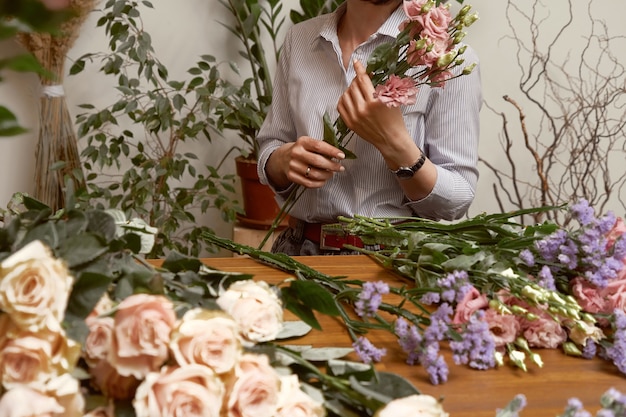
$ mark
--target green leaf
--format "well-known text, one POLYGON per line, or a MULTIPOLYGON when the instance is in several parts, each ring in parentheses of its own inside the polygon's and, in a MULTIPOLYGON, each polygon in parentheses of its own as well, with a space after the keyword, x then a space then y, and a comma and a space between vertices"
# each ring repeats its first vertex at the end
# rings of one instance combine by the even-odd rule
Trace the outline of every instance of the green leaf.
POLYGON ((412 395, 418 395, 422 393, 409 381, 405 378, 395 373, 376 371, 376 378, 365 384, 369 389, 387 396, 393 399, 400 398, 412 395))
POLYGON ((96 259, 108 251, 108 246, 104 245, 95 235, 88 233, 83 233, 83 234, 71 236, 64 240, 59 247, 57 255, 63 258, 66 262, 69 268, 74 268, 86 264, 96 259))
POLYGON ((279 333, 276 337, 277 340, 288 339, 288 338, 299 337, 303 336, 307 334, 311 331, 311 326, 310 326, 302 321, 287 321, 283 323, 283 327, 279 333))
POLYGON ((325 289, 319 284, 314 282, 302 280, 290 281, 290 294, 304 304, 315 310, 327 315, 334 316, 338 316, 340 311, 334 298, 330 292, 325 289))
POLYGON ((308 306, 299 302, 298 300, 290 295, 289 289, 282 289, 281 291, 284 305, 285 309, 286 309, 294 314, 308 325, 317 330, 322 330, 321 326, 319 322, 316 318, 314 314, 312 309, 308 306))
POLYGON ((75 280, 69 300, 66 314, 66 318, 68 314, 77 318, 83 319, 89 315, 97 303, 113 281, 112 277, 93 271, 87 271, 81 273, 75 280))
POLYGON ((20 126, 15 115, 7 108, 0 105, 0 137, 16 136, 27 132, 27 129, 20 126))
POLYGON ((327 362, 333 360, 337 360, 344 357, 355 351, 353 348, 331 347, 324 347, 322 348, 313 348, 302 351, 301 354, 302 358, 309 361, 318 362, 327 362))

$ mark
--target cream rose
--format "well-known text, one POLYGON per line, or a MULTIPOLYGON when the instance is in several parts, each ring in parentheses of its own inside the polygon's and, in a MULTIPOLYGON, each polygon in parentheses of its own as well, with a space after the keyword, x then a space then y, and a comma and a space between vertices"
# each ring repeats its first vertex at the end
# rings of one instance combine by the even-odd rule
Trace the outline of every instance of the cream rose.
POLYGON ((0 399, 0 417, 53 417, 63 415, 64 407, 60 405, 57 399, 41 392, 23 385, 20 385, 4 393, 0 399))
POLYGON ((169 357, 169 343, 171 331, 176 322, 176 318, 172 302, 163 296, 144 294, 136 294, 128 297, 120 303, 114 318, 114 325, 112 342, 108 357, 109 362, 114 366, 119 374, 123 376, 132 376, 141 379, 150 372, 156 371, 169 357))
POLYGON ((243 417, 274 416, 277 410, 280 387, 280 378, 275 369, 270 365, 268 357, 264 355, 250 354, 244 354, 241 358, 235 370, 236 380, 227 395, 227 417, 243 417))
POLYGON ((282 328, 283 324, 283 308, 277 295, 266 282, 249 280, 234 282, 227 290, 220 294, 217 300, 218 305, 235 319, 239 326, 242 337, 251 342, 260 342, 274 340, 282 328))
POLYGON ((429 395, 413 395, 393 400, 376 412, 375 417, 448 417, 449 414, 445 412, 440 401, 429 395))
POLYGON ((48 395, 53 396, 64 409, 63 413, 58 415, 58 417, 83 417, 85 404, 85 400, 81 393, 79 381, 67 373, 50 380, 46 386, 46 391, 48 395))
POLYGON ((163 417, 167 416, 210 417, 219 417, 225 389, 222 381, 208 366, 192 364, 180 367, 162 367, 160 373, 152 373, 148 374, 137 390, 133 404, 137 417, 163 417))
POLYGON ((24 332, 17 334, 5 344, 0 352, 0 372, 2 383, 7 389, 19 384, 25 384, 40 389, 53 378, 73 370, 80 354, 80 346, 75 342, 66 338, 64 334, 55 332, 41 331, 37 333, 24 332))
POLYGON ((171 351, 177 363, 182 366, 194 363, 209 366, 218 374, 223 374, 232 370, 240 357, 242 349, 238 325, 231 317, 222 312, 199 309, 193 309, 186 312, 172 333, 170 344, 171 351))
POLYGON ((39 241, 33 241, 0 263, 0 309, 9 314, 17 326, 32 332, 45 328, 55 331, 60 330, 73 281, 64 263, 53 257, 49 248, 39 241))
POLYGON ((327 414, 323 405, 312 398, 300 389, 299 379, 297 375, 288 375, 281 378, 281 388, 280 390, 276 417, 323 417, 327 414))

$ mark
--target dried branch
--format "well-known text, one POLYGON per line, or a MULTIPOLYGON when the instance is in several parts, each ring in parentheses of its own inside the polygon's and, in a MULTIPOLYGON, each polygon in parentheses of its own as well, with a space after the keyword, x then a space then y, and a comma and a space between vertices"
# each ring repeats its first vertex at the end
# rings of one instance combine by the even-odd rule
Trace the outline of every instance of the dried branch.
MULTIPOLYGON (((501 211, 547 205, 558 205, 584 198, 600 213, 614 206, 620 211, 626 208, 622 195, 626 186, 626 171, 614 167, 623 167, 626 145, 626 69, 611 51, 624 49, 625 36, 610 36, 606 23, 593 17, 593 0, 589 0, 586 17, 589 21, 589 32, 572 47, 574 11, 571 0, 567 0, 567 10, 564 22, 555 28, 554 16, 550 16, 550 8, 539 0, 535 0, 528 11, 508 0, 507 7, 507 21, 512 34, 508 39, 513 41, 517 51, 517 66, 521 72, 518 99, 509 94, 503 99, 515 109, 521 136, 520 140, 513 137, 509 120, 515 117, 488 105, 487 107, 502 118, 501 146, 509 166, 501 169, 483 157, 479 160, 495 175, 494 194, 501 211), (529 158, 534 169, 519 170, 517 166, 527 166, 529 158), (564 51, 568 51, 564 58, 559 58, 564 51), (519 146, 521 142, 524 147, 523 152, 519 146)), ((550 218, 564 225, 570 222, 568 218, 550 218)))

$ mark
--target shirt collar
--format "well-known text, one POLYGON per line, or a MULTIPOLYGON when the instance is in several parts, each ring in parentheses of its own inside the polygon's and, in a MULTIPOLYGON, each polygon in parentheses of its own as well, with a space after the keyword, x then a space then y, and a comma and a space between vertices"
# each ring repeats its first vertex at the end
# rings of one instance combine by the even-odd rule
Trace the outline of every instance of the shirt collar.
MULTIPOLYGON (((325 40, 330 41, 337 38, 337 27, 340 17, 345 13, 346 3, 344 2, 333 12, 327 15, 327 18, 321 26, 319 36, 325 40)), ((400 32, 399 26, 406 18, 402 5, 400 5, 383 24, 376 32, 375 35, 383 35, 391 37, 396 37, 400 32)))

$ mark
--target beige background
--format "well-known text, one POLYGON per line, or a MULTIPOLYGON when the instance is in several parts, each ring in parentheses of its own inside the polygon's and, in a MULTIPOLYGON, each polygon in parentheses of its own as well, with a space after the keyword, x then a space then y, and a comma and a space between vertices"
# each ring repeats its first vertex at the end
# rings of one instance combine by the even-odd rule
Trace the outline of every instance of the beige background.
MULTIPOLYGON (((195 62, 197 56, 208 53, 224 60, 237 60, 238 42, 216 21, 227 21, 228 17, 222 5, 213 0, 154 1, 155 9, 142 12, 146 29, 152 36, 157 55, 169 67, 171 79, 183 78, 185 70, 195 62)), ((509 38, 512 34, 506 20, 506 1, 474 0, 469 2, 481 18, 469 31, 468 42, 478 51, 481 61, 485 102, 491 107, 507 112, 512 109, 501 100, 503 95, 509 95, 523 102, 518 90, 519 72, 515 64, 515 48, 509 38)), ((37 135, 37 101, 39 90, 37 79, 32 75, 7 73, 0 87, 0 103, 10 107, 18 116, 22 124, 31 128, 29 133, 13 138, 0 138, 0 207, 4 207, 14 192, 31 192, 33 188, 34 152, 37 135)), ((112 80, 98 73, 95 63, 78 76, 67 76, 63 82, 72 115, 78 114, 77 104, 84 103, 105 105, 114 101, 116 92, 111 87, 112 80)), ((480 152, 482 157, 495 161, 502 160, 498 143, 501 132, 501 119, 485 106, 481 114, 482 130, 480 152)), ((69 54, 67 68, 71 67, 71 61, 85 53, 107 49, 103 29, 94 27, 99 13, 95 11, 82 28, 81 35, 69 54)), ((558 48, 564 58, 569 51, 573 57, 579 55, 580 45, 589 28, 587 0, 574 0, 575 19, 564 43, 558 48)), ((595 0, 593 10, 594 17, 606 21, 613 36, 625 36, 623 18, 626 8, 624 0, 595 0)), ((493 179, 487 170, 481 165, 481 176, 476 200, 469 215, 495 211, 495 206, 491 186, 493 179)), ((555 28, 564 22, 566 0, 545 0, 543 8, 537 12, 546 18, 545 28, 555 28)), ((218 141, 209 147, 205 145, 194 150, 204 162, 215 163, 231 145, 226 141, 218 141)), ((220 235, 228 237, 232 236, 232 225, 223 223, 216 212, 199 219, 209 225, 220 235)), ((21 51, 20 47, 14 42, 0 42, 0 58, 21 51)), ((613 52, 622 63, 626 65, 626 45, 622 38, 616 42, 613 52)), ((529 0, 515 0, 516 6, 526 11, 533 2, 529 0)), ((525 36, 527 25, 519 21, 513 21, 519 28, 520 36, 525 36)), ((621 204, 617 203, 609 207, 619 215, 624 215, 621 204)), ((285 0, 285 9, 299 5, 297 0, 285 0)), ((619 158, 616 170, 624 171, 624 158, 619 158)), ((520 168, 528 170, 531 162, 524 162, 520 168)), ((233 170, 232 164, 225 169, 233 170)))

